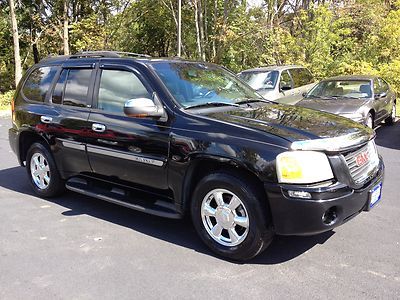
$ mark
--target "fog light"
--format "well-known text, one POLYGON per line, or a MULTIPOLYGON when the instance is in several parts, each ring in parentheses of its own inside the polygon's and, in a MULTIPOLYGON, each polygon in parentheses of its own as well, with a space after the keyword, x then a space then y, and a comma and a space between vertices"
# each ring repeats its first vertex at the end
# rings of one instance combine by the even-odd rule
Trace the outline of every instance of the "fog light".
POLYGON ((327 225, 332 225, 336 222, 337 218, 337 214, 336 207, 331 207, 323 214, 322 219, 323 223, 327 225))
POLYGON ((309 192, 301 191, 290 191, 289 189, 288 193, 290 197, 294 198, 311 199, 311 194, 309 192))

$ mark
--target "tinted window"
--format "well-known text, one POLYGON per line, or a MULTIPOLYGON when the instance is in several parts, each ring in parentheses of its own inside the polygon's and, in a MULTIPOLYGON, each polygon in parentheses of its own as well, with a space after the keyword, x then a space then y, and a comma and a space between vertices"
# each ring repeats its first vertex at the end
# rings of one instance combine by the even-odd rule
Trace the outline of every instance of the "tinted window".
POLYGON ((134 73, 125 71, 115 70, 103 70, 101 76, 98 99, 98 108, 106 111, 118 113, 123 113, 123 108, 126 101, 135 98, 147 98, 151 99, 151 96, 142 83, 134 73))
POLYGON ((87 101, 88 89, 90 81, 92 70, 90 69, 70 69, 68 73, 67 80, 65 88, 63 103, 65 105, 78 106, 82 107, 86 107, 87 101))
POLYGON ((302 86, 307 85, 313 82, 313 77, 310 72, 306 69, 302 68, 297 68, 299 69, 291 69, 290 72, 292 76, 294 83, 294 87, 298 87, 302 86))
POLYGON ((281 74, 280 85, 280 89, 284 88, 285 90, 293 88, 293 86, 291 78, 288 72, 289 71, 283 71, 281 74))
POLYGON ((46 94, 49 89, 53 79, 57 71, 57 67, 42 67, 33 71, 29 76, 25 83, 23 89, 23 93, 28 99, 33 101, 44 102, 46 94))
POLYGON ((240 74, 239 75, 239 79, 240 78, 253 88, 257 90, 264 89, 273 89, 275 86, 279 75, 279 71, 268 71, 266 72, 244 72, 240 74))
POLYGON ((52 102, 57 104, 61 104, 62 102, 62 98, 64 93, 64 89, 66 78, 67 78, 68 70, 64 69, 61 73, 59 78, 54 89, 52 96, 52 102))

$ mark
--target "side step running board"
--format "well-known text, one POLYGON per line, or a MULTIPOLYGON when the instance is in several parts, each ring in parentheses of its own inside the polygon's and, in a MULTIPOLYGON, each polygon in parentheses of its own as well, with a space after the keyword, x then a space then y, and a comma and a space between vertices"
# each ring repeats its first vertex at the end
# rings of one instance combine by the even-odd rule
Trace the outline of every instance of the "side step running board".
POLYGON ((66 186, 68 190, 116 204, 132 209, 158 216, 174 219, 179 219, 183 216, 177 212, 174 205, 169 202, 155 199, 153 195, 152 199, 145 199, 150 197, 142 192, 132 189, 123 188, 117 185, 114 186, 110 184, 106 185, 102 182, 94 179, 82 177, 73 177, 67 181, 66 186))

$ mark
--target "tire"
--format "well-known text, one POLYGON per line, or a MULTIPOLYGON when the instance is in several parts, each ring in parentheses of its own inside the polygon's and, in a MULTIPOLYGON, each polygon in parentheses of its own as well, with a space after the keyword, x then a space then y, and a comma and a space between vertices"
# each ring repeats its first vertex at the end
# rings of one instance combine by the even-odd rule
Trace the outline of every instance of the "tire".
POLYGON ((59 195, 65 191, 65 183, 60 176, 58 171, 54 160, 52 155, 48 149, 41 143, 36 143, 32 144, 27 153, 26 162, 26 168, 29 179, 34 191, 38 196, 46 198, 54 197, 59 195))
POLYGON ((370 128, 373 129, 374 127, 374 119, 371 113, 368 113, 366 120, 366 121, 365 125, 370 128))
POLYGON ((273 239, 274 233, 271 226, 271 219, 266 200, 262 193, 253 185, 251 181, 240 178, 233 174, 221 172, 211 174, 205 177, 199 182, 192 195, 191 210, 192 221, 198 234, 205 244, 215 253, 219 255, 232 260, 241 261, 249 260, 259 254, 269 246, 273 239), (229 209, 230 204, 235 209, 229 209), (236 234, 231 235, 233 230, 236 234), (220 201, 220 206, 216 203, 220 201))
POLYGON ((389 125, 393 125, 395 123, 396 113, 396 104, 394 103, 392 107, 392 110, 390 116, 385 119, 385 124, 389 125))

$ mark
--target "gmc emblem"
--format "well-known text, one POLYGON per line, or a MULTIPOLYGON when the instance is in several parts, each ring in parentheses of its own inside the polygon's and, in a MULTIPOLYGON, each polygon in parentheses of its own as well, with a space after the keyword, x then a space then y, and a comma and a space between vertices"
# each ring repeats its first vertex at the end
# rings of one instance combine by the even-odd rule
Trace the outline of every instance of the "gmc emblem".
POLYGON ((356 159, 356 163, 358 167, 360 167, 366 164, 369 160, 369 155, 367 151, 366 151, 364 152, 363 152, 357 155, 356 159))

